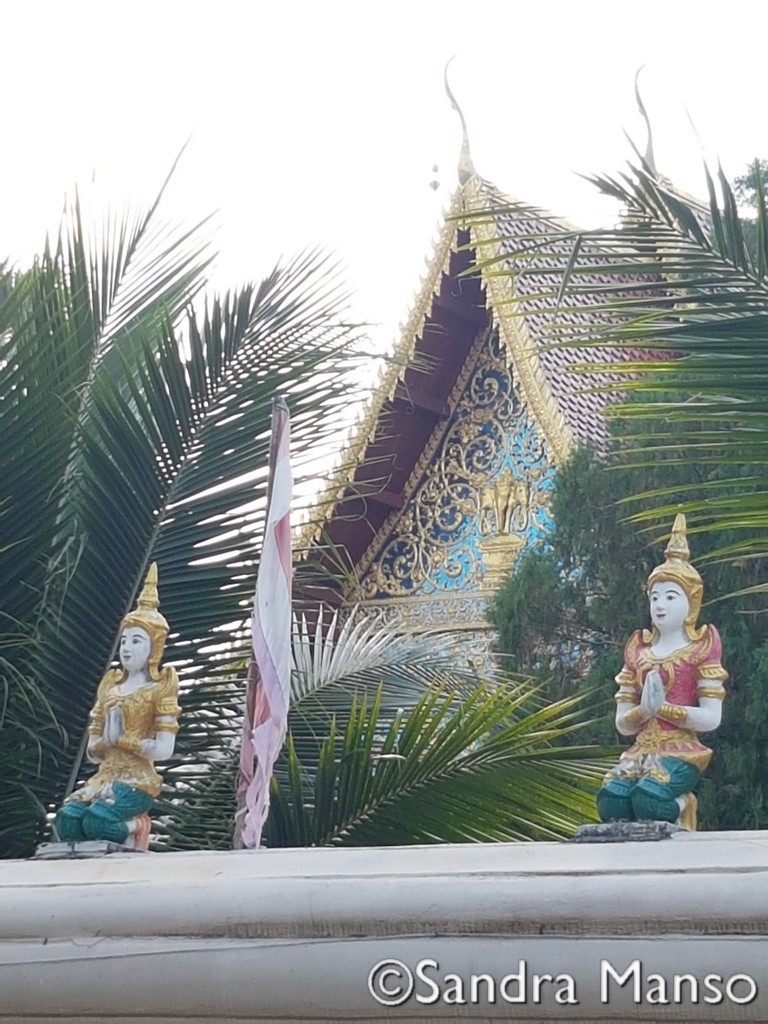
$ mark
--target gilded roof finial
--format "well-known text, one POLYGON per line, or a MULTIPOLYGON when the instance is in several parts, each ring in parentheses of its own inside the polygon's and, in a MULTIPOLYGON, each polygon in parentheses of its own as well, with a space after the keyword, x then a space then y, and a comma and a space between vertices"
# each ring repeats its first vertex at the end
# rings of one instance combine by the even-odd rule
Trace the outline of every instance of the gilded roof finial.
POLYGON ((652 132, 651 123, 641 96, 639 88, 639 77, 645 66, 643 64, 637 71, 635 77, 635 95, 639 111, 645 122, 647 131, 647 139, 646 148, 643 160, 654 177, 658 177, 653 148, 652 132))
POLYGON ((447 61, 444 72, 444 83, 446 92, 453 108, 457 113, 460 119, 462 128, 462 144, 458 166, 459 181, 462 186, 471 178, 477 174, 471 157, 467 127, 465 118, 451 89, 448 78, 448 68, 455 58, 455 54, 447 61))

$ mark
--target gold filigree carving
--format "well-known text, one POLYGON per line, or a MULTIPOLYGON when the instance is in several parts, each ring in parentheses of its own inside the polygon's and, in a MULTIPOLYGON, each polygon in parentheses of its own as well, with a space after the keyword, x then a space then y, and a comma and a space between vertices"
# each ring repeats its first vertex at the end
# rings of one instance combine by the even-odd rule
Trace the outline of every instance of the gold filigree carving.
POLYGON ((485 328, 477 337, 450 400, 453 411, 449 420, 437 425, 405 487, 406 509, 392 512, 356 568, 357 588, 346 593, 347 600, 365 601, 434 595, 443 592, 456 595, 474 592, 488 596, 497 588, 533 532, 549 524, 547 494, 553 467, 544 442, 519 397, 506 350, 493 329, 485 328))
MULTIPOLYGON (((418 484, 428 467, 433 463, 437 450, 445 435, 445 424, 438 422, 416 463, 404 487, 405 507, 409 505, 418 484)), ((484 327, 477 335, 448 400, 448 407, 453 410, 466 387, 481 352, 488 343, 489 329, 484 327)), ((355 576, 358 581, 368 570, 402 514, 402 510, 393 510, 387 517, 367 548, 355 568, 355 576)), ((362 596, 356 584, 349 584, 344 592, 345 600, 361 600, 362 596)))
POLYGON ((419 632, 436 630, 465 631, 475 630, 490 631, 486 615, 487 597, 479 594, 459 595, 442 594, 430 597, 389 598, 379 601, 363 602, 359 607, 367 613, 377 615, 383 625, 391 626, 401 632, 419 632))

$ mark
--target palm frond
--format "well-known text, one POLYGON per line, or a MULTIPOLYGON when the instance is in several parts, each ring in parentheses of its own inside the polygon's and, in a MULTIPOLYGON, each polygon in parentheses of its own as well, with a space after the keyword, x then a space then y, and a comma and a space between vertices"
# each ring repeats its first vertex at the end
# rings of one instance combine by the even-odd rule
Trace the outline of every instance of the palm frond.
POLYGON ((114 352, 133 329, 143 328, 160 316, 175 315, 202 285, 209 256, 202 225, 179 232, 166 226, 157 229, 157 203, 145 215, 109 219, 99 238, 102 249, 86 237, 78 198, 65 214, 55 246, 48 246, 28 272, 6 277, 0 291, 0 432, 4 439, 0 466, 5 513, 2 532, 11 552, 0 568, 0 628, 3 613, 31 632, 39 619, 41 603, 55 610, 57 590, 61 594, 79 555, 80 543, 68 535, 62 521, 79 478, 79 429, 86 412, 92 384, 101 375, 114 375, 114 352))
POLYGON ((293 698, 288 743, 275 775, 267 841, 274 845, 329 844, 376 844, 518 838, 565 833, 595 814, 590 788, 599 751, 556 748, 555 743, 585 724, 584 707, 576 700, 543 707, 531 683, 495 670, 485 683, 464 662, 461 634, 398 636, 356 611, 341 625, 335 616, 326 628, 319 622, 312 633, 303 621, 295 638, 293 698), (558 789, 559 797, 538 808, 510 798, 515 786, 558 789), (483 798, 472 791, 482 787, 483 798))
POLYGON ((523 720, 518 717, 523 700, 518 689, 478 687, 470 697, 462 697, 445 687, 426 691, 413 707, 390 718, 382 716, 381 687, 353 701, 343 729, 333 717, 328 732, 319 743, 314 771, 308 773, 291 734, 283 769, 274 782, 267 840, 270 845, 382 845, 437 842, 493 841, 558 837, 572 833, 578 824, 595 818, 593 790, 604 771, 593 748, 558 748, 551 745, 584 722, 565 724, 558 719, 568 708, 564 702, 523 720))
MULTIPOLYGON (((114 628, 131 605, 150 560, 160 564, 162 609, 177 634, 165 657, 179 660, 182 679, 231 677, 231 665, 248 645, 244 628, 254 584, 264 516, 271 402, 277 384, 293 410, 292 455, 298 466, 319 439, 334 428, 334 410, 340 411, 348 383, 350 329, 330 319, 336 284, 305 297, 311 272, 324 273, 324 259, 309 255, 278 271, 261 287, 210 302, 199 326, 191 318, 187 324, 195 368, 194 376, 184 358, 181 340, 170 322, 155 349, 140 343, 135 359, 136 377, 128 403, 108 379, 100 377, 93 388, 88 418, 81 431, 81 501, 70 504, 72 531, 89 537, 63 603, 57 630, 56 662, 84 666, 79 625, 84 612, 113 615, 114 628), (306 383, 319 374, 326 378, 325 392, 319 399, 306 396, 306 383), (116 582, 106 595, 102 581, 106 573, 116 582), (124 542, 115 548, 115 534, 124 542)), ((89 652, 89 676, 98 679, 113 656, 113 632, 89 652)), ((68 727, 76 714, 82 723, 93 694, 84 691, 80 705, 67 697, 68 727)))
MULTIPOLYGON (((46 767, 56 765, 65 737, 44 694, 33 678, 21 676, 13 661, 0 655, 0 775, 3 779, 2 816, 0 823, 0 849, 5 856, 22 857, 41 838, 47 800, 46 767)), ((18 638, 6 638, 5 650, 18 638)))
MULTIPOLYGON (((463 668, 461 635, 394 635, 377 619, 357 610, 346 618, 321 615, 318 626, 299 619, 294 633, 292 699, 286 745, 276 766, 265 839, 269 845, 378 844, 449 841, 476 841, 561 836, 595 816, 594 793, 607 766, 598 748, 558 745, 587 724, 586 702, 581 697, 546 706, 528 680, 494 670, 483 683, 471 667, 463 668)), ((185 728, 195 731, 205 763, 197 755, 165 772, 174 792, 163 806, 162 845, 196 849, 204 820, 211 824, 206 842, 230 846, 234 811, 234 784, 242 718, 243 685, 231 684, 218 696, 213 716, 202 701, 188 711, 185 728), (205 735, 216 727, 220 740, 215 758, 205 735)))
POLYGON ((292 699, 295 706, 310 706, 320 701, 326 709, 335 710, 337 699, 346 707, 350 696, 360 687, 374 687, 384 682, 387 690, 392 690, 400 704, 421 697, 425 687, 445 676, 473 690, 478 678, 470 667, 462 668, 463 642, 460 634, 397 634, 385 628, 377 617, 354 608, 343 613, 334 611, 327 624, 319 614, 313 630, 304 615, 295 622, 293 649, 294 669, 292 681, 292 699))
POLYGON ((330 258, 313 251, 277 267, 262 283, 192 304, 204 281, 209 252, 201 227, 173 231, 159 219, 159 198, 144 215, 112 217, 90 233, 76 201, 57 239, 27 273, 0 278, 0 409, 3 557, 0 561, 0 635, 17 636, 5 658, 20 680, 35 677, 70 745, 42 765, 42 803, 51 806, 76 776, 80 739, 99 679, 112 659, 118 624, 133 602, 150 560, 160 562, 161 603, 174 631, 165 657, 178 663, 189 702, 196 680, 208 680, 215 699, 226 701, 226 685, 247 642, 244 627, 257 566, 263 522, 271 399, 278 390, 287 398, 293 415, 292 460, 300 484, 316 472, 312 454, 335 435, 357 390, 351 379, 360 327, 344 322, 345 296, 330 258))

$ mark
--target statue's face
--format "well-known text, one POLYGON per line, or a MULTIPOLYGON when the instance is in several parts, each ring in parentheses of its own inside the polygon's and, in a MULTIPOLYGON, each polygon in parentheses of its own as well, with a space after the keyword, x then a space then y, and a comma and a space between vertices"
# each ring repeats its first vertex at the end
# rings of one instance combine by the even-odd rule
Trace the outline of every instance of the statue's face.
POLYGON ((137 673, 142 671, 146 668, 151 651, 151 640, 149 634, 140 627, 127 627, 122 632, 120 640, 119 653, 120 662, 123 668, 130 673, 137 673))
POLYGON ((649 594, 651 619, 655 627, 662 633, 670 633, 682 627, 690 609, 689 600, 684 590, 677 584, 672 582, 663 581, 653 585, 649 594))

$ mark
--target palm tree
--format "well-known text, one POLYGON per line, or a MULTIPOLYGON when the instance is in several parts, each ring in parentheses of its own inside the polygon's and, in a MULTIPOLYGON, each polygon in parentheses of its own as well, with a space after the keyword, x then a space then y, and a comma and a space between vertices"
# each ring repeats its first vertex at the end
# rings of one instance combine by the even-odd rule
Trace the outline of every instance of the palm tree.
MULTIPOLYGON (((461 667, 462 636, 397 636, 374 619, 354 611, 342 621, 338 615, 310 630, 305 619, 295 626, 291 706, 288 737, 272 783, 271 808, 264 837, 267 846, 374 845, 558 838, 572 834, 578 824, 595 819, 594 791, 607 767, 595 747, 558 745, 587 724, 582 697, 545 705, 527 681, 491 669, 482 683, 473 670, 461 667)), ((216 754, 177 810, 167 801, 168 824, 161 841, 176 848, 229 847, 235 801, 231 783, 236 765, 239 719, 233 715, 225 732, 217 733, 216 754)))
MULTIPOLYGON (((231 678, 229 663, 248 646, 245 630, 263 522, 271 397, 279 389, 293 408, 293 462, 300 478, 315 447, 334 436, 350 398, 351 352, 360 332, 343 320, 344 299, 331 263, 314 252, 277 267, 259 286, 247 285, 221 296, 202 296, 211 255, 204 224, 180 230, 162 221, 159 206, 165 188, 142 216, 111 215, 100 229, 87 229, 78 198, 66 212, 58 237, 26 273, 3 271, 0 280, 0 659, 0 745, 4 786, 0 824, 0 849, 8 856, 29 851, 47 813, 79 775, 81 739, 97 682, 113 657, 118 622, 132 604, 151 559, 160 562, 162 607, 174 630, 167 655, 179 664, 188 703, 195 705, 200 680, 215 694, 217 680, 231 678)), ((190 735, 180 746, 192 760, 198 737, 190 735)))
MULTIPOLYGON (((635 463, 651 463, 674 451, 677 458, 702 467, 710 479, 708 485, 671 486, 654 494, 655 507, 635 517, 639 520, 668 519, 676 512, 687 512, 692 530, 741 531, 742 538, 708 557, 757 558, 768 554, 768 327, 768 219, 761 165, 757 162, 750 178, 755 187, 756 241, 748 246, 744 235, 755 236, 755 223, 742 223, 733 190, 720 170, 714 178, 705 168, 708 202, 702 204, 678 192, 644 166, 632 166, 620 177, 596 176, 591 180, 600 191, 618 200, 624 213, 618 228, 565 234, 560 226, 524 239, 519 254, 505 253, 507 262, 516 255, 515 267, 496 258, 494 272, 522 275, 529 272, 550 280, 549 327, 551 345, 574 346, 609 345, 644 354, 611 369, 624 380, 614 380, 609 387, 622 396, 611 411, 632 422, 622 432, 622 456, 635 463), (586 320, 581 299, 588 295, 591 315, 586 320), (600 275, 600 303, 596 303, 595 275, 600 275)), ((605 365, 583 361, 576 371, 605 370, 605 365)))
POLYGON ((572 834, 578 824, 595 819, 594 789, 606 770, 595 748, 557 745, 587 723, 580 697, 545 706, 526 679, 515 679, 492 669, 482 683, 470 669, 461 669, 461 636, 393 636, 373 620, 350 618, 335 637, 335 621, 325 636, 300 629, 295 646, 294 707, 287 747, 275 780, 266 837, 269 845, 381 845, 558 838, 572 834))

